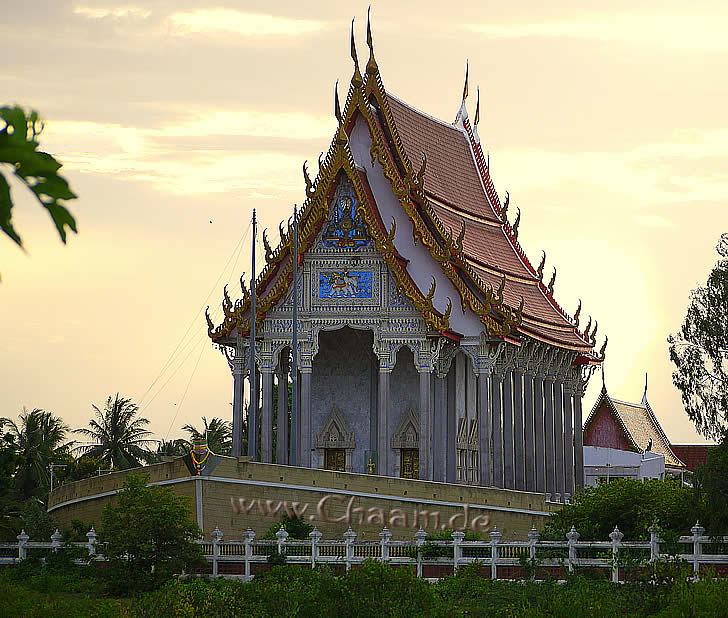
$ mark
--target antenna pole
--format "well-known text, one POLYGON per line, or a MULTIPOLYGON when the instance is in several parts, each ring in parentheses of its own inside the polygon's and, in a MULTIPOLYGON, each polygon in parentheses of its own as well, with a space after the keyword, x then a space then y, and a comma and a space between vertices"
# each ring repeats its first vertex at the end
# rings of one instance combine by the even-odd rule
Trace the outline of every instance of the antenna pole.
POLYGON ((250 291, 251 295, 250 328, 250 365, 249 369, 250 385, 250 399, 248 419, 248 454, 254 462, 257 457, 257 404, 258 406, 257 385, 256 352, 255 348, 256 332, 256 272, 255 257, 257 224, 256 217, 256 212, 253 208, 252 225, 251 270, 252 269, 250 291))
POLYGON ((293 305, 292 316, 293 320, 292 337, 292 367, 291 371, 292 379, 291 431, 289 436, 290 446, 290 465, 298 465, 298 450, 299 446, 298 433, 298 222, 297 220, 298 216, 297 205, 294 205, 293 228, 294 239, 293 240, 293 305))

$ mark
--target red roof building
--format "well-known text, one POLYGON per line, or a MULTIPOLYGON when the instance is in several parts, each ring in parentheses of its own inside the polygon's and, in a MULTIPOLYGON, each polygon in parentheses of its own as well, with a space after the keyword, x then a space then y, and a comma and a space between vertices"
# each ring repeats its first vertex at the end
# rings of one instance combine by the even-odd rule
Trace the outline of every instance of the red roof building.
MULTIPOLYGON (((274 249, 264 232, 265 265, 252 286, 256 297, 254 371, 261 374, 263 401, 249 411, 249 427, 261 437, 247 441, 253 458, 307 466, 341 466, 341 470, 415 476, 422 479, 474 483, 549 493, 562 499, 583 484, 581 401, 589 377, 603 361, 607 342, 596 350, 597 323, 580 324, 581 305, 570 317, 555 299, 555 272, 548 282, 543 281, 545 254, 535 268, 518 241, 520 213, 511 221, 507 191, 502 201, 494 186, 475 123, 470 122, 466 106, 467 82, 455 123, 449 124, 418 110, 385 91, 368 26, 369 60, 361 73, 352 28, 351 53, 354 69, 344 106, 334 99, 338 129, 313 181, 304 163, 305 201, 296 220, 298 255, 294 258, 292 221, 279 227, 279 242, 274 249), (280 453, 272 453, 272 374, 285 381, 292 341, 294 296, 300 337, 297 358, 301 381, 300 423, 289 443, 279 437, 280 453), (326 447, 338 435, 345 448, 326 447), (298 288, 294 291, 294 263, 299 270, 298 288)), ((242 297, 234 303, 225 289, 220 322, 207 315, 209 337, 224 351, 234 375, 233 452, 240 455, 242 423, 243 375, 250 374, 251 292, 242 281, 242 297)))

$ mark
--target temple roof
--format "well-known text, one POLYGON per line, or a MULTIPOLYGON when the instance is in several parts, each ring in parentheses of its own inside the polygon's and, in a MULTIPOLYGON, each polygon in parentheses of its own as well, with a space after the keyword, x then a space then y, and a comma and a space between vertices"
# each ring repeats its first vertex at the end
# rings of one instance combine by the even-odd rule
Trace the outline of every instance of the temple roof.
POLYGON ((651 442, 651 451, 664 456, 666 466, 676 468, 685 468, 685 464, 680 459, 673 450, 669 440, 660 425, 645 395, 642 402, 638 404, 615 399, 608 394, 604 387, 584 425, 584 432, 588 430, 602 404, 606 405, 622 429, 627 440, 637 452, 644 453, 651 442))
MULTIPOLYGON (((382 221, 365 173, 355 166, 347 143, 358 118, 364 119, 372 139, 371 160, 377 158, 396 195, 413 224, 416 242, 420 240, 459 293, 463 310, 468 308, 481 318, 488 335, 514 338, 523 335, 579 353, 583 362, 602 362, 607 341, 598 353, 594 351, 596 326, 579 331, 579 309, 572 319, 561 308, 553 296, 553 281, 547 287, 542 280, 543 263, 535 269, 518 243, 517 230, 507 219, 507 200, 502 205, 490 176, 476 130, 470 125, 464 100, 455 124, 449 124, 425 114, 386 92, 374 56, 370 33, 368 29, 370 56, 364 77, 360 74, 352 33, 352 57, 356 63, 343 113, 336 103, 339 126, 314 183, 306 175, 307 197, 300 218, 301 252, 305 252, 323 222, 322 213, 328 202, 333 181, 345 162, 362 201, 380 235, 378 246, 387 253, 389 269, 394 268, 398 284, 417 308, 426 312, 428 327, 446 331, 451 307, 438 309, 432 303, 432 290, 418 289, 396 247, 404 239, 382 221), (419 171, 413 169, 414 161, 420 165, 419 171)), ((290 279, 291 230, 282 234, 280 247, 266 251, 266 268, 257 280, 256 289, 263 312, 281 298, 282 280, 290 279)), ((217 328, 208 321, 210 335, 215 341, 229 334, 235 326, 243 330, 247 299, 233 306, 228 296, 223 303, 227 320, 217 328)))

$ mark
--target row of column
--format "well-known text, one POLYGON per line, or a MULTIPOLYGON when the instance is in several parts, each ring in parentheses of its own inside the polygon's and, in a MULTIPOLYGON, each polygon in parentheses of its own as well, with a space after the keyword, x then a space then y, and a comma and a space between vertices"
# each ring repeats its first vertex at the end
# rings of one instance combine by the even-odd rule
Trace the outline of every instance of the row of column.
POLYGON ((564 500, 583 485, 582 424, 581 397, 577 395, 560 380, 507 367, 501 372, 482 372, 479 377, 479 412, 480 452, 490 454, 481 460, 481 483, 499 487, 547 493, 557 500, 564 500))
MULTIPOLYGON (((550 494, 553 498, 563 500, 583 485, 583 458, 581 397, 552 377, 506 367, 503 371, 481 371, 478 376, 477 405, 481 484, 550 494)), ((278 387, 276 462, 289 464, 289 442, 295 450, 295 465, 310 467, 312 442, 311 423, 311 367, 299 369, 299 415, 297 436, 288 436, 288 364, 286 360, 276 368, 254 372, 253 379, 260 380, 261 405, 260 412, 260 454, 256 443, 249 441, 247 453, 255 459, 264 462, 273 462, 273 378, 277 375, 278 387)), ((428 369, 419 370, 419 453, 420 479, 456 482, 456 421, 454 395, 456 387, 454 371, 442 378, 428 369)), ((391 474, 394 462, 390 460, 389 421, 391 367, 386 363, 380 363, 377 396, 377 470, 382 474, 391 474)), ((243 370, 236 365, 234 371, 233 453, 241 453, 242 419, 235 411, 242 408, 243 370)), ((250 427, 248 435, 257 437, 257 427, 250 427)), ((258 415, 249 413, 250 421, 258 415)))

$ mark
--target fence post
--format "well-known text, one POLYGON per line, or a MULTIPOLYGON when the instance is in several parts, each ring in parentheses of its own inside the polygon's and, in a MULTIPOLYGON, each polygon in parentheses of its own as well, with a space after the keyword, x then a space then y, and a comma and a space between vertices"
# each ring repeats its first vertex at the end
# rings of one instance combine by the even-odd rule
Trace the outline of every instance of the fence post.
POLYGON ((701 526, 699 522, 697 522, 691 529, 693 537, 693 570, 695 579, 699 579, 700 561, 702 554, 702 537, 705 531, 705 528, 701 526))
POLYGON ((465 535, 463 531, 455 531, 451 534, 453 541, 453 573, 456 573, 458 568, 459 562, 462 556, 462 548, 461 543, 463 542, 465 535))
POLYGON ((22 529, 20 534, 16 537, 18 541, 18 559, 21 560, 25 559, 27 556, 27 545, 29 538, 24 529, 22 529))
POLYGON ((344 537, 346 545, 346 569, 348 572, 351 568, 354 555, 354 542, 357 537, 357 535, 350 526, 344 534, 344 537))
POLYGON ((246 581, 251 579, 251 565, 250 561, 252 557, 253 553, 253 548, 252 544, 255 538, 255 533, 252 529, 248 528, 244 533, 245 559, 245 575, 246 581))
POLYGON ((53 552, 57 552, 57 550, 61 547, 62 535, 57 527, 51 536, 51 548, 53 552))
POLYGON ((217 577, 218 573, 218 560, 220 556, 220 544, 224 536, 222 532, 217 525, 211 533, 211 537, 213 548, 212 575, 217 577))
POLYGON ((86 546, 88 551, 88 555, 90 559, 96 555, 96 551, 95 546, 97 542, 97 534, 93 526, 86 535, 87 539, 87 544, 86 546))
POLYGON ((277 548, 278 554, 281 555, 285 553, 285 544, 287 539, 289 535, 281 523, 280 529, 276 532, 277 548))
POLYGON ((573 573, 574 567, 577 560, 577 549, 576 544, 580 538, 580 534, 576 530, 573 525, 570 530, 566 536, 568 544, 568 569, 569 573, 573 573))
POLYGON ((502 533, 494 526, 493 530, 490 532, 491 546, 491 579, 496 581, 497 577, 497 561, 499 553, 498 543, 499 543, 502 536, 502 533))
POLYGON ((417 576, 422 578, 422 547, 426 541, 427 533, 420 527, 415 534, 415 541, 417 549, 417 576))
POLYGON ((384 527, 381 533, 379 533, 381 548, 381 561, 386 562, 390 561, 390 550, 389 543, 391 539, 392 535, 390 531, 387 527, 384 527))
POLYGON ((615 525, 615 529, 609 534, 612 546, 612 583, 619 583, 619 568, 618 559, 619 547, 624 536, 622 532, 615 525))
POLYGON ((322 533, 315 527, 309 534, 311 541, 311 562, 312 570, 316 565, 316 561, 319 555, 319 544, 322 537, 322 533))
POLYGON ((648 530, 650 534, 650 562, 652 563, 656 562, 659 558, 660 552, 659 543, 660 545, 659 532, 660 530, 658 525, 655 522, 648 530))
POLYGON ((529 558, 531 573, 531 580, 535 580, 536 574, 537 543, 540 537, 539 531, 534 527, 528 531, 528 540, 529 558))

